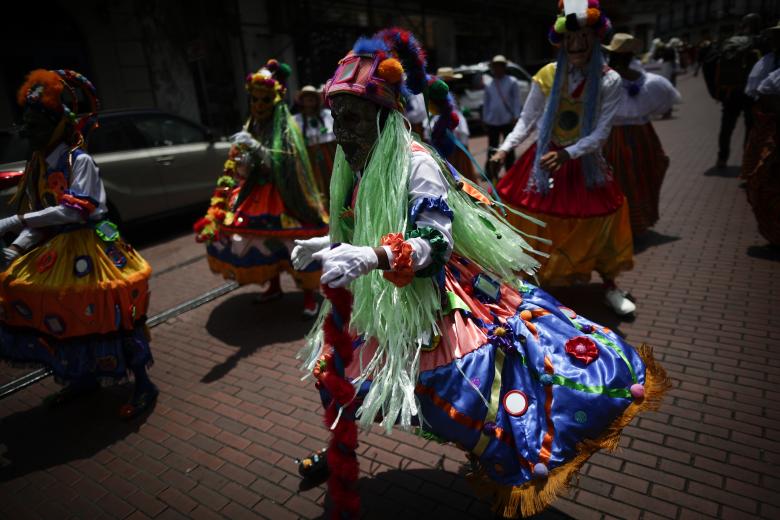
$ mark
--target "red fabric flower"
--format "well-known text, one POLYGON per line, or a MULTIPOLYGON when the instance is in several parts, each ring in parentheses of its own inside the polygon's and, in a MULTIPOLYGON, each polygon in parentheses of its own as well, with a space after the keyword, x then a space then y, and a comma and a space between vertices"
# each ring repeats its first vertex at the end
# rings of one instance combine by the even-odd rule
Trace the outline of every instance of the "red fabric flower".
POLYGON ((36 264, 37 270, 39 273, 43 273, 47 271, 52 268, 56 261, 57 257, 57 253, 53 250, 49 250, 44 253, 38 257, 36 264))
POLYGON ((404 240, 402 233, 392 233, 386 235, 382 238, 381 245, 390 247, 393 255, 391 270, 383 273, 384 278, 399 287, 405 286, 412 282, 414 278, 414 273, 412 265, 412 246, 404 240))
POLYGON ((584 336, 578 336, 567 341, 565 345, 567 354, 587 365, 598 358, 599 354, 598 349, 594 341, 588 337, 584 336))

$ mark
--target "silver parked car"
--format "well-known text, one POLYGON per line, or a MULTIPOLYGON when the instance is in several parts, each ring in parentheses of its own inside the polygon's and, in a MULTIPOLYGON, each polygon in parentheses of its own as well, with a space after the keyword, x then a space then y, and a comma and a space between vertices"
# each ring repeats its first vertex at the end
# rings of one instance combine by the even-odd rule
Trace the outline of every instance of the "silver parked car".
MULTIPOLYGON (((216 179, 220 175, 230 147, 229 142, 215 141, 210 131, 200 125, 178 116, 155 110, 114 110, 99 113, 99 126, 89 137, 88 150, 99 167, 108 198, 109 218, 125 223, 155 218, 197 207, 204 207, 212 194, 216 179)), ((0 216, 7 216, 16 212, 7 203, 15 192, 23 171, 27 154, 26 142, 13 131, 0 131, 0 216)))
MULTIPOLYGON (((472 65, 464 65, 454 69, 454 73, 461 74, 462 78, 454 81, 452 88, 459 106, 467 120, 471 131, 482 129, 482 109, 484 102, 484 88, 490 84, 493 80, 490 69, 490 62, 486 61, 472 65)), ((517 78, 520 84, 520 99, 524 102, 530 90, 530 85, 532 77, 522 66, 510 61, 507 65, 507 74, 517 78)))

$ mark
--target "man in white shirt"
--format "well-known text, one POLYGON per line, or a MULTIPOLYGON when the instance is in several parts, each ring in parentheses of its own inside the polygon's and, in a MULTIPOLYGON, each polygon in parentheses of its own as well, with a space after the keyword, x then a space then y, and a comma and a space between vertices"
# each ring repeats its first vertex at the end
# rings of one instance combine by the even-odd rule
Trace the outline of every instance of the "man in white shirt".
MULTIPOLYGON (((507 68, 507 59, 502 55, 495 55, 491 62, 491 69, 493 80, 485 88, 482 117, 488 136, 488 144, 492 152, 499 144, 512 130, 522 111, 522 104, 518 79, 506 74, 507 68)), ((485 169, 495 179, 501 167, 492 166, 488 161, 485 169)), ((513 164, 515 159, 514 152, 509 152, 503 164, 508 169, 513 164)))

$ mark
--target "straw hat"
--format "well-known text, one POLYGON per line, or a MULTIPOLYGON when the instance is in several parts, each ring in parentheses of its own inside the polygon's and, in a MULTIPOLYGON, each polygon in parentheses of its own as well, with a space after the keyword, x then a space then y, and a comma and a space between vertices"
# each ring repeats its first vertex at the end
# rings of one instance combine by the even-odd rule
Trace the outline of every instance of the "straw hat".
POLYGON ((643 43, 641 40, 636 38, 630 34, 624 33, 616 33, 613 37, 609 45, 602 45, 603 49, 611 53, 628 53, 635 54, 641 51, 643 43))
POLYGON ((508 62, 507 58, 503 55, 498 54, 500 55, 496 55, 492 58, 491 63, 504 63, 504 64, 508 63, 508 62))
POLYGON ((440 79, 446 82, 448 81, 455 80, 463 78, 463 75, 459 73, 455 73, 453 67, 439 67, 436 72, 436 76, 440 79))
POLYGON ((304 96, 312 96, 316 98, 321 104, 322 100, 322 94, 317 88, 312 85, 306 85, 299 90, 296 96, 296 100, 299 104, 304 96))

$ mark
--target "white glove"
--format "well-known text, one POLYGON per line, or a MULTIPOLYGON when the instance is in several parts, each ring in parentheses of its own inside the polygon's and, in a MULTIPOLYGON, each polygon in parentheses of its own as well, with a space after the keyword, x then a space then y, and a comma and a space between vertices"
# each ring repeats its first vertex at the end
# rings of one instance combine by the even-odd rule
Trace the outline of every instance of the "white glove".
POLYGON ((364 246, 355 246, 348 244, 341 244, 332 249, 325 249, 317 252, 313 255, 313 259, 322 262, 323 269, 320 282, 334 288, 343 287, 359 277, 364 275, 377 268, 379 260, 372 247, 364 246))
POLYGON ((7 247, 9 248, 3 248, 0 254, 0 261, 3 265, 7 265, 11 264, 14 260, 20 256, 20 253, 13 248, 7 247))
POLYGON ((18 215, 16 215, 6 218, 0 219, 0 236, 1 236, 9 232, 16 232, 20 231, 23 227, 22 222, 18 215))
POLYGON ((307 267, 314 261, 313 254, 326 248, 330 245, 329 235, 316 237, 310 239, 300 240, 295 240, 295 246, 292 251, 291 258, 293 265, 296 270, 301 270, 307 267))

